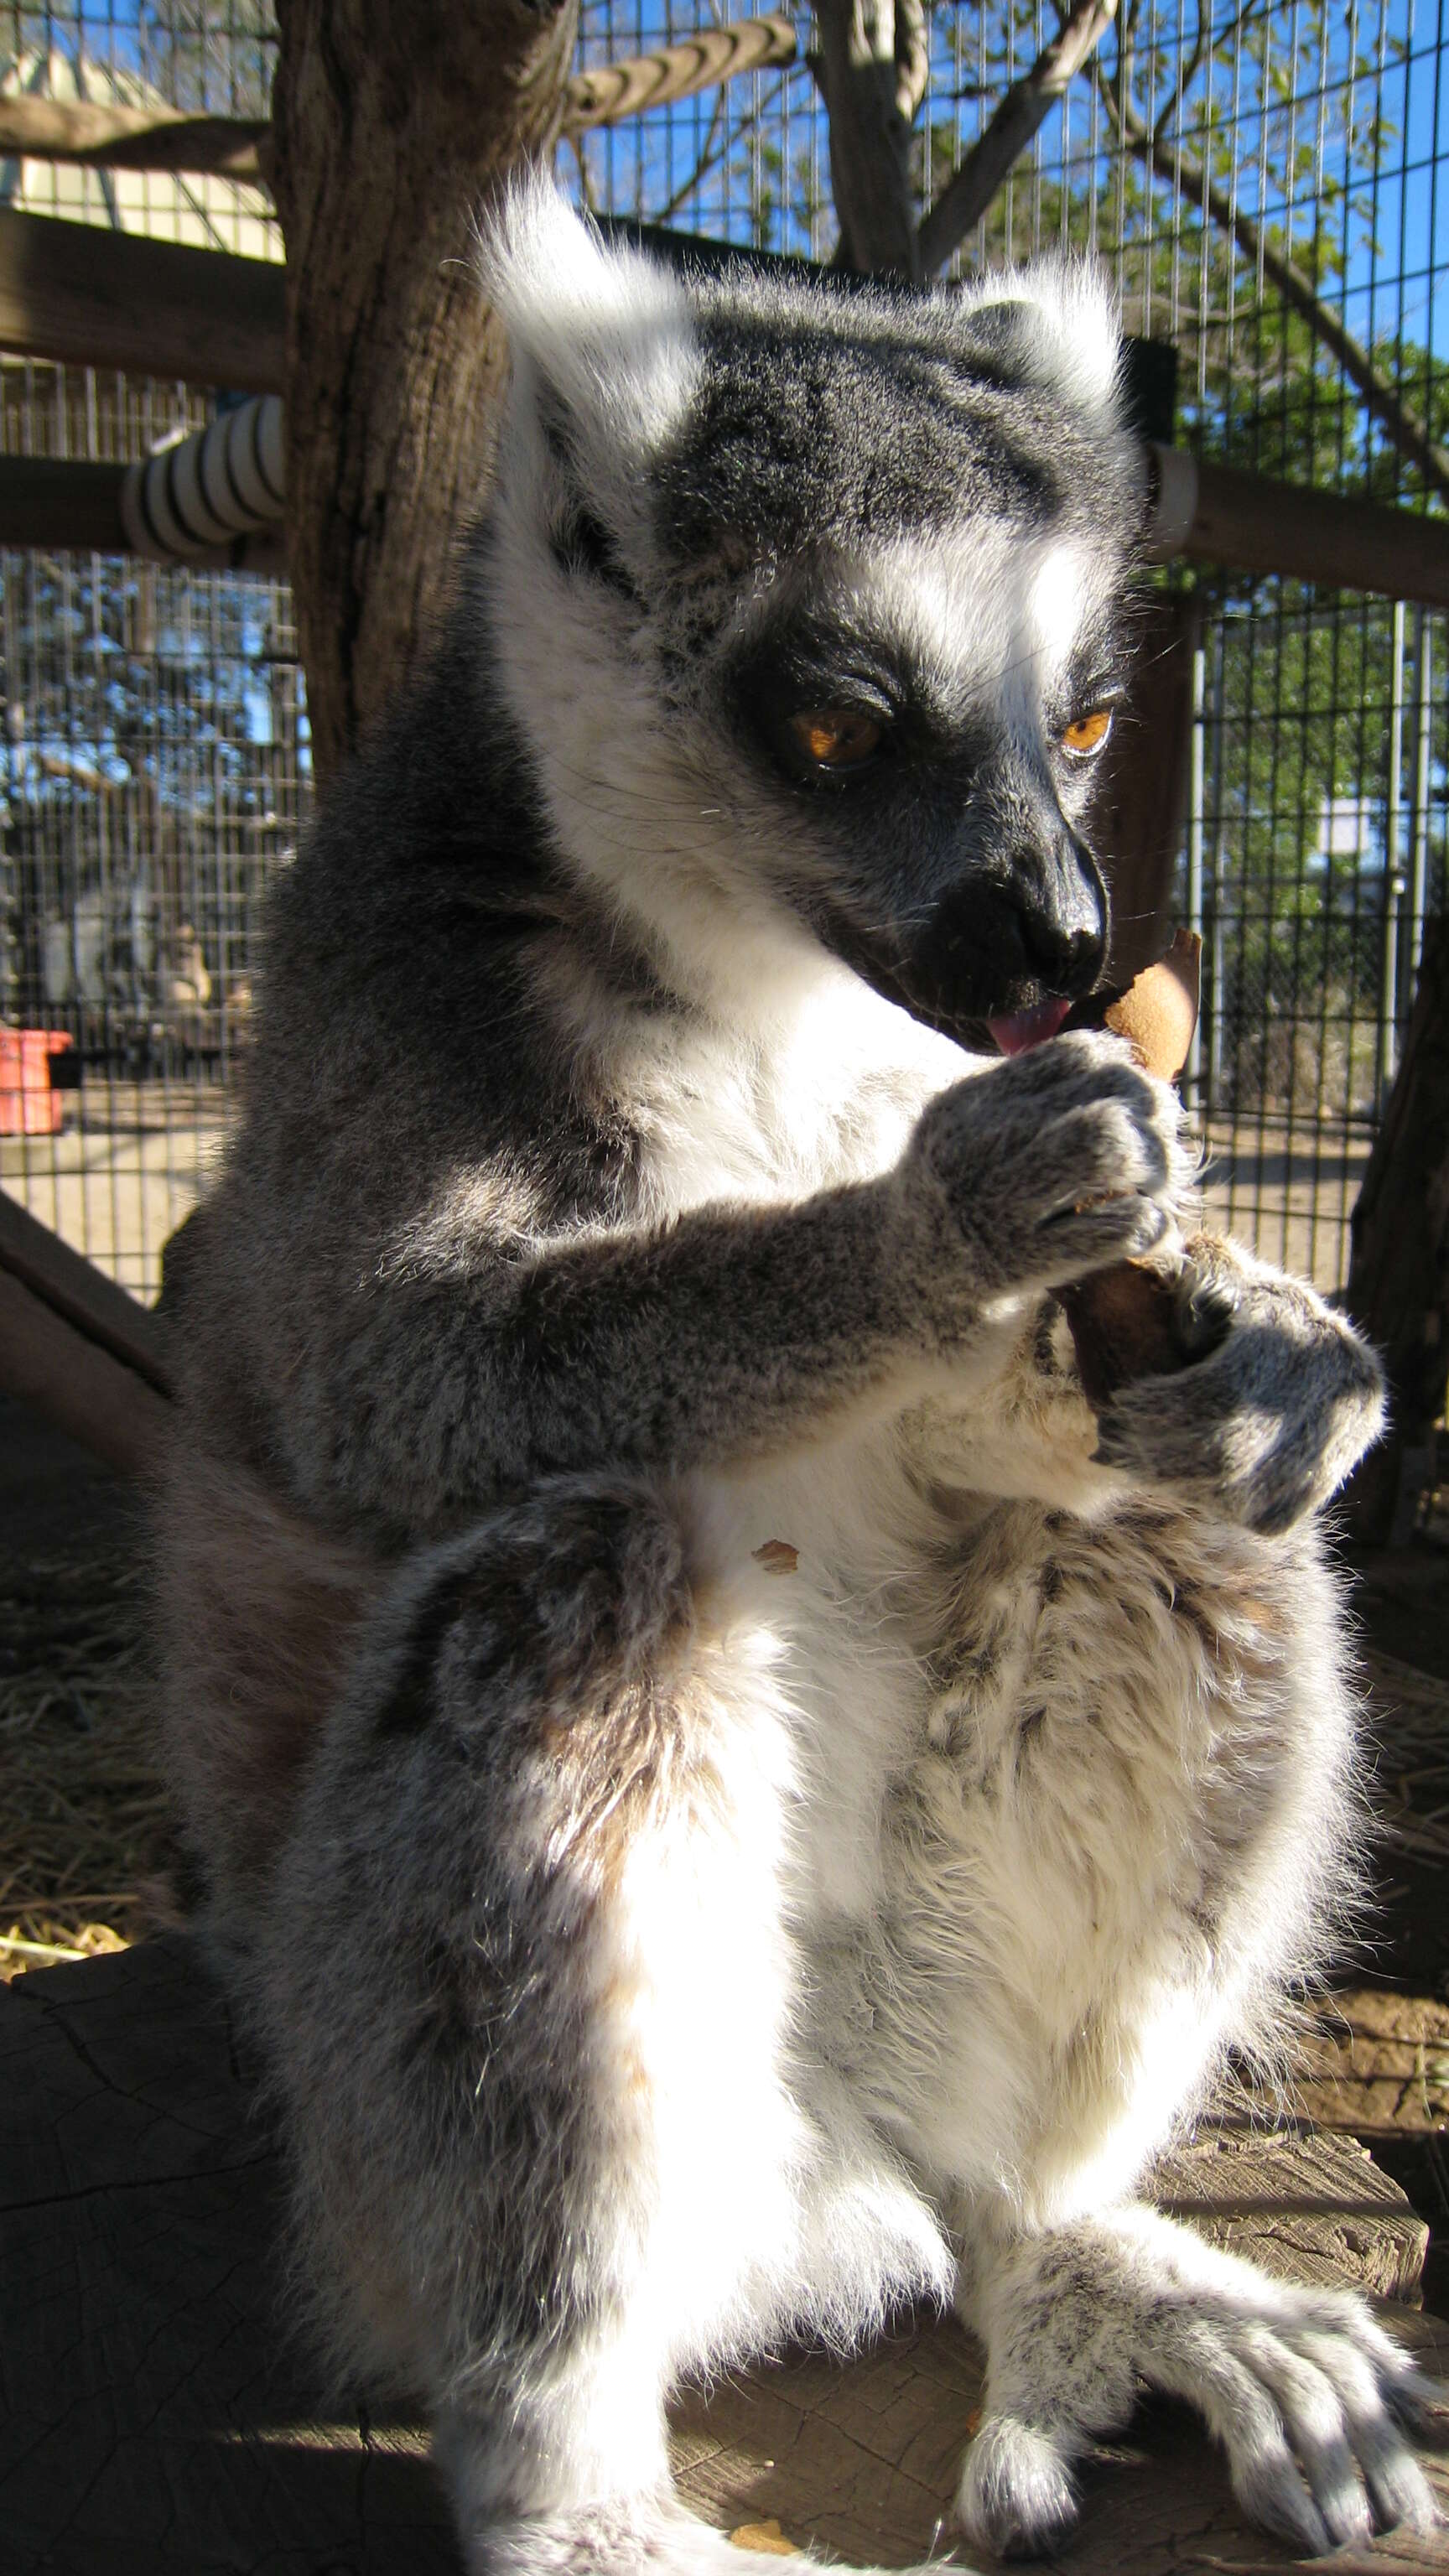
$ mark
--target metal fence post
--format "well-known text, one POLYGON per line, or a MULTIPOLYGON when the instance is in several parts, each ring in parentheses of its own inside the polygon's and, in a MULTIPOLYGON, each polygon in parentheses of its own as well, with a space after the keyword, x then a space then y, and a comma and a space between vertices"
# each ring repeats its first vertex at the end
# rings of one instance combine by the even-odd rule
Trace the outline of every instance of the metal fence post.
MULTIPOLYGON (((1192 719, 1187 874, 1187 926, 1201 938, 1204 930, 1203 855, 1205 761, 1204 742, 1206 679, 1206 653, 1201 643, 1194 648, 1192 663, 1192 719)), ((1194 1029, 1182 1081, 1183 1100, 1198 1107, 1202 1056, 1201 1013, 1194 1029)))
POLYGON ((1427 896, 1431 742, 1433 710, 1433 630, 1427 613, 1421 606, 1416 613, 1416 696, 1415 749, 1410 830, 1410 886, 1405 928, 1407 933, 1402 995, 1403 1015, 1406 1022, 1416 992, 1423 944, 1427 896))
POLYGON ((1389 746, 1383 869, 1383 917, 1378 1029, 1377 1093, 1380 1111, 1393 1081, 1397 1055, 1398 974, 1399 919, 1406 884, 1399 867, 1402 814, 1401 784, 1403 745, 1404 603, 1398 600, 1393 604, 1389 746))

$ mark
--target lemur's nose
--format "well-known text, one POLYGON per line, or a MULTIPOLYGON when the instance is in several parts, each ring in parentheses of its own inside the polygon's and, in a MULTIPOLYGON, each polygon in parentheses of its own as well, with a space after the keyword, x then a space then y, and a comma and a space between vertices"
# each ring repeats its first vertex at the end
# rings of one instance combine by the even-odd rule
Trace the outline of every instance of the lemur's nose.
POLYGON ((1073 835, 1049 851, 1035 847, 1018 852, 1010 890, 1019 918, 1019 933, 1034 975, 1052 993, 1079 999, 1092 990, 1105 967, 1110 912, 1106 890, 1091 854, 1073 835))

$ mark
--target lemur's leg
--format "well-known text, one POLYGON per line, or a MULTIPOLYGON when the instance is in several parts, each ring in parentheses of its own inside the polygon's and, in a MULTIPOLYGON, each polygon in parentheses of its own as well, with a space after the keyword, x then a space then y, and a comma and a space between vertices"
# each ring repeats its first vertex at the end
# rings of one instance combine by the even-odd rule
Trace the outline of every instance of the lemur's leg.
POLYGON ((1280 1533, 1330 1496, 1378 1434, 1384 1416, 1384 1381, 1378 1359, 1349 1323, 1304 1283, 1293 1280, 1230 1243, 1202 1235, 1190 1241, 1176 1287, 1176 1321, 1188 1366, 1172 1373, 1133 1380, 1121 1387, 1099 1417, 1098 1461, 1175 1489, 1202 1509, 1265 1534, 1280 1533))
POLYGON ((959 2295, 963 2316, 987 2344, 988 2367, 985 2416, 966 2454, 957 2510, 970 2538, 1001 2553, 1038 2553, 1076 2517, 1072 2464, 1093 2439, 1127 2424, 1141 2385, 1193 2403, 1226 2450, 1234 2491, 1249 2517, 1311 2554, 1368 2537, 1373 2526, 1432 2524, 1433 2502, 1402 2427, 1435 2392, 1351 2292, 1302 2289, 1276 2280, 1142 2206, 1130 2206, 1077 2223, 996 2242, 985 2227, 969 2247, 959 2295))
POLYGON ((687 2515, 670 2492, 662 2403, 681 2350, 700 2349, 720 2316, 751 2318, 750 2255, 769 2265, 792 2218, 787 2175, 795 2115, 775 2072, 787 2004, 788 1940, 771 1911, 784 1797, 768 1678, 691 1587, 676 1523, 646 1486, 621 1479, 552 1483, 406 1570, 326 1734, 279 1867, 259 1964, 264 2011, 297 2163, 297 2253, 337 2368, 402 2382, 428 2404, 472 2576, 742 2576, 766 2564, 687 2515))

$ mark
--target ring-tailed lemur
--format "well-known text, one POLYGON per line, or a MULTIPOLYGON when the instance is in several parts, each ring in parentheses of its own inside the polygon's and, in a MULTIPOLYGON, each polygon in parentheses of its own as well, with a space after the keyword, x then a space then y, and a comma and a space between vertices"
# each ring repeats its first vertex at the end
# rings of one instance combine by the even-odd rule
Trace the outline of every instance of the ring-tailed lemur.
POLYGON ((988 2398, 958 2498, 967 2534, 1030 2550, 1071 2518, 1073 2459, 1150 2385, 1199 2404, 1252 2514, 1311 2550, 1429 2508, 1399 2424, 1416 2391, 1408 2365, 1352 2296, 1285 2288, 1148 2211, 1133 2185, 1235 2043, 1268 2048, 1345 1885, 1356 1815, 1340 1609, 1314 1512, 1376 1430, 1380 1374, 1356 1336, 1304 1287, 1177 1228, 1189 1174, 1174 1098, 1109 1037, 1052 1033, 1103 970, 1106 901, 1081 820, 1119 684, 1118 618, 1139 500, 1109 317, 1089 282, 1059 269, 914 300, 726 278, 696 285, 599 243, 539 187, 514 200, 487 256, 517 358, 495 498, 468 556, 445 649, 384 740, 335 791, 278 897, 244 1123, 190 1241, 179 1328, 190 1428, 168 1514, 174 1760, 223 1933, 246 1965, 295 2152, 299 2235, 334 2360, 406 2383, 428 2404, 474 2571, 729 2571, 753 2564, 671 2501, 662 2428, 670 2383, 811 2331, 848 2346, 906 2297, 952 2298, 988 2349, 988 2398), (1177 1277, 1186 1368, 1088 1410, 1053 1287, 1145 1252, 1177 1277))

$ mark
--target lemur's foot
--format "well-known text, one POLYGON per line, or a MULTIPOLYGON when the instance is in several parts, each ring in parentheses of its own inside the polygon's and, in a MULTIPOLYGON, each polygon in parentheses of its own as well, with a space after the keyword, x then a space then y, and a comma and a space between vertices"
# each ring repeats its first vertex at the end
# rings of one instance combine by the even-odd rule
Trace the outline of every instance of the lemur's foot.
POLYGON ((1037 2554, 1077 2515, 1072 2464, 1093 2439, 1126 2425, 1142 2386, 1192 2402, 1225 2448, 1235 2495, 1250 2520, 1311 2555, 1368 2538, 1376 2527, 1433 2525, 1435 2505, 1403 2429, 1443 2395, 1384 2333, 1358 2296, 1288 2286, 1140 2207, 1019 2242, 984 2263, 968 2312, 988 2346, 987 2412, 965 2458, 958 2513, 971 2540, 1000 2554, 1037 2554))
POLYGON ((1187 1366, 1168 1375, 1137 1378, 1118 1389, 1100 1415, 1098 1460, 1149 1479, 1175 1485, 1229 1520, 1269 1535, 1284 1530, 1328 1498, 1377 1435, 1383 1420, 1383 1374, 1376 1357, 1348 1323, 1303 1283, 1288 1278, 1224 1242, 1200 1236, 1190 1243, 1176 1289, 1176 1326, 1187 1366))

